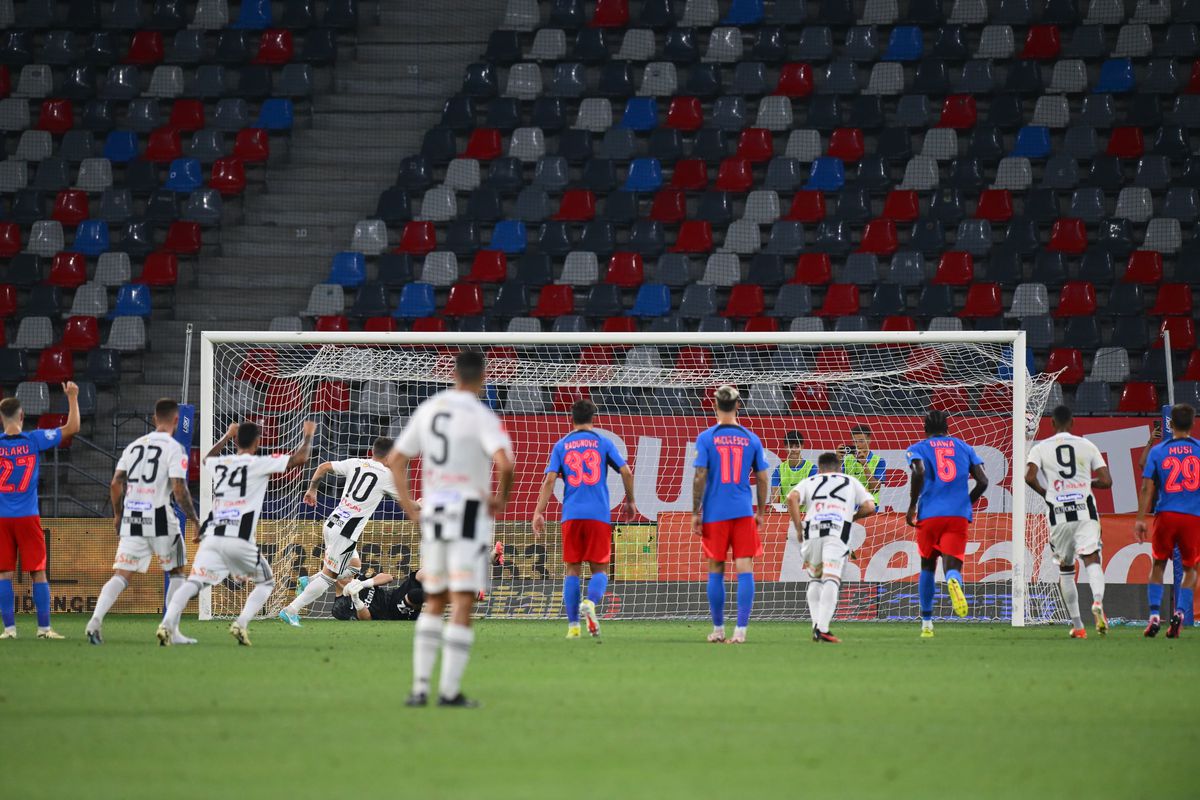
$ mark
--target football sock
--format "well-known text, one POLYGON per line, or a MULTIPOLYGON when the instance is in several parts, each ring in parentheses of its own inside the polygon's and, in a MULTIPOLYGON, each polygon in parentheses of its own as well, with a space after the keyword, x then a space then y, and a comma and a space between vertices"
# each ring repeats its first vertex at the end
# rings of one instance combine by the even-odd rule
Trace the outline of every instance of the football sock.
POLYGON ((1155 617, 1160 616, 1163 592, 1163 584, 1151 582, 1147 584, 1147 593, 1150 617, 1155 617))
POLYGON ((816 579, 810 579, 807 590, 806 596, 811 618, 814 625, 818 624, 822 594, 822 585, 820 581, 816 579))
POLYGON ((312 576, 301 594, 292 600, 285 609, 290 613, 297 614, 302 609, 319 599, 330 589, 334 587, 334 582, 322 573, 318 572, 316 575, 312 576))
POLYGON ((932 570, 921 570, 919 578, 918 588, 920 611, 923 620, 932 620, 935 588, 935 572, 932 570))
POLYGON ((184 581, 182 586, 173 594, 161 624, 171 631, 177 631, 181 615, 187 604, 200 592, 200 587, 197 583, 190 581, 184 581))
POLYGON ((580 584, 580 575, 565 575, 563 583, 563 604, 570 625, 578 625, 580 620, 579 611, 581 589, 580 584))
POLYGON ((1181 588, 1178 591, 1178 597, 1175 603, 1175 611, 1186 616, 1189 611, 1194 608, 1194 590, 1190 588, 1181 588))
POLYGON ((1094 603, 1102 603, 1105 589, 1105 579, 1102 565, 1098 563, 1084 565, 1088 582, 1091 588, 1094 603))
POLYGON ((737 618, 736 627, 741 628, 747 628, 754 601, 755 591, 755 582, 753 573, 740 573, 738 577, 737 594, 737 618))
POLYGON ((50 627, 51 621, 51 592, 48 582, 35 582, 32 586, 32 594, 36 612, 37 623, 38 629, 46 629, 50 627))
POLYGON ((443 642, 443 657, 439 688, 440 697, 452 699, 460 693, 461 681, 469 660, 474 637, 473 628, 452 623, 446 626, 443 642))
POLYGON ((91 620, 98 624, 102 621, 119 596, 128 586, 128 581, 120 575, 113 575, 102 588, 91 620))
POLYGON ((822 583, 822 597, 820 605, 820 618, 818 622, 818 628, 820 632, 827 633, 836 608, 840 585, 838 581, 826 579, 822 583))
POLYGON ((608 575, 604 572, 596 572, 591 575, 588 583, 587 592, 587 598, 598 606, 600 605, 607 590, 608 580, 608 575))
POLYGON ((966 587, 962 576, 959 570, 955 569, 949 569, 945 571, 945 577, 947 581, 954 579, 958 581, 960 586, 966 587))
POLYGON ((256 616, 269 599, 274 587, 273 581, 266 583, 256 583, 246 600, 241 613, 236 620, 237 624, 243 628, 247 627, 252 619, 256 616))
POLYGON ((0 620, 5 628, 9 628, 15 626, 15 596, 12 581, 8 579, 0 580, 0 620))
POLYGON ((724 626, 725 586, 723 573, 710 572, 708 576, 707 591, 707 597, 710 608, 710 613, 714 626, 719 627, 724 626))
POLYGON ((164 617, 167 608, 175 594, 182 586, 186 581, 186 577, 182 575, 173 575, 169 573, 165 576, 168 582, 164 598, 164 617))
POLYGON ((413 655, 413 692, 419 694, 429 694, 431 676, 441 644, 444 624, 440 615, 422 614, 417 618, 414 628, 413 655))
POLYGON ((1074 570, 1070 573, 1060 572, 1060 588, 1074 629, 1079 629, 1083 627, 1082 620, 1080 615, 1078 589, 1076 584, 1074 570))

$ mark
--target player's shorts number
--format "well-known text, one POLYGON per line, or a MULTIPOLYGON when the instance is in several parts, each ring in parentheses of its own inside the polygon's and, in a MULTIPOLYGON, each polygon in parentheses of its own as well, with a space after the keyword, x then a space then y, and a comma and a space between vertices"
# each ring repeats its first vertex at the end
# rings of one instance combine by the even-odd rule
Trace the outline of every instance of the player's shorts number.
POLYGON ((1162 464, 1163 468, 1169 471, 1164 487, 1166 493, 1175 493, 1183 491, 1192 492, 1200 490, 1200 459, 1195 456, 1187 456, 1182 459, 1172 456, 1165 459, 1162 464))
POLYGON ((957 466, 954 460, 954 454, 952 449, 948 451, 940 448, 935 450, 936 468, 936 473, 939 480, 943 482, 952 482, 957 476, 957 466))
POLYGON ((743 456, 743 450, 742 446, 718 445, 716 448, 720 457, 721 483, 726 484, 737 484, 741 482, 743 456))
POLYGON ((582 450, 572 450, 567 453, 564 459, 564 464, 569 471, 566 479, 569 484, 574 487, 585 485, 591 486, 599 483, 603 476, 603 464, 600 452, 594 449, 586 449, 582 450))
POLYGON ((18 456, 15 460, 6 458, 0 459, 0 493, 25 492, 29 487, 33 474, 33 468, 36 463, 36 456, 32 455, 18 456), (10 481, 15 467, 22 467, 24 472, 18 485, 14 486, 10 481))
POLYGON ((356 502, 362 503, 366 501, 377 484, 379 479, 374 472, 364 471, 361 467, 357 467, 351 477, 348 493, 349 497, 356 502))

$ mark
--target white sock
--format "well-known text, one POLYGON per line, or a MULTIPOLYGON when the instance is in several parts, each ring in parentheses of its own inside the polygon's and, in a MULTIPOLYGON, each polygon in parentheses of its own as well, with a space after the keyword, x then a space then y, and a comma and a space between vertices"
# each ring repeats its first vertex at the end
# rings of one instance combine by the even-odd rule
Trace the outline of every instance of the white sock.
POLYGON ((922 629, 924 630, 928 629, 929 631, 933 629, 933 620, 921 620, 922 629))
POLYGON ((442 663, 439 690, 440 697, 452 699, 460 693, 461 681, 469 660, 471 648, 475 637, 472 627, 452 624, 447 625, 443 636, 442 663))
POLYGON ((1093 603, 1102 603, 1105 590, 1105 579, 1102 565, 1098 563, 1084 565, 1087 577, 1093 596, 1093 603))
POLYGON ((442 642, 444 622, 440 616, 423 613, 415 621, 413 647, 413 694, 429 694, 432 674, 442 642))
POLYGON ((243 628, 247 627, 252 619, 256 616, 269 599, 274 587, 273 581, 267 583, 257 584, 248 596, 241 613, 236 620, 237 624, 243 628))
POLYGON ((826 579, 822 584, 822 595, 820 605, 820 617, 818 621, 818 630, 823 633, 827 633, 836 608, 840 586, 838 581, 826 579))
POLYGON ((822 592, 822 582, 816 579, 811 579, 808 584, 806 596, 809 610, 813 625, 817 625, 820 615, 820 611, 822 592))
POLYGON ((318 573, 309 580, 303 592, 289 603, 286 609, 290 614, 298 614, 300 610, 319 599, 335 585, 324 573, 318 573))
POLYGON ((96 607, 88 627, 89 629, 98 628, 101 623, 122 592, 128 587, 128 582, 124 577, 114 574, 102 588, 98 598, 96 607))
POLYGON ((187 604, 200 592, 200 585, 190 581, 183 581, 181 586, 173 594, 161 624, 170 631, 177 632, 181 615, 187 604))
POLYGON ((1070 573, 1060 572, 1060 588, 1074 629, 1079 629, 1083 627, 1079 608, 1078 590, 1075 581, 1075 575, 1073 571, 1070 573))

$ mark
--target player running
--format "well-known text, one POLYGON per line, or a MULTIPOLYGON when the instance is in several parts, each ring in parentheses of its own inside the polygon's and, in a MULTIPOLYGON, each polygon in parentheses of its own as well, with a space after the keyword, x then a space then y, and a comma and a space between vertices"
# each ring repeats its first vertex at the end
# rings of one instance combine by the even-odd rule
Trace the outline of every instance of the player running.
POLYGON ((770 493, 770 474, 762 444, 758 437, 736 422, 741 395, 735 386, 723 385, 716 390, 714 397, 717 424, 702 432, 695 442, 696 455, 694 463, 692 533, 701 537, 709 569, 707 595, 714 628, 707 638, 712 643, 724 642, 725 569, 727 554, 732 549, 738 577, 736 626, 729 644, 744 644, 755 593, 754 559, 762 553, 759 529, 770 493), (751 493, 751 476, 757 479, 757 504, 751 493))
POLYGON ((40 454, 79 432, 80 426, 78 387, 72 381, 62 384, 68 401, 68 419, 61 428, 23 432, 25 415, 17 398, 10 397, 0 401, 0 420, 5 430, 0 439, 0 618, 3 624, 0 639, 16 639, 15 596, 12 583, 19 551, 22 565, 30 575, 37 622, 37 639, 65 639, 50 627, 51 595, 46 572, 47 552, 39 512, 38 485, 40 454))
POLYGON ((562 521, 563 559, 565 566, 563 601, 568 620, 568 640, 581 637, 580 617, 585 618, 590 635, 599 637, 600 627, 597 609, 606 592, 612 548, 611 504, 606 477, 608 468, 618 471, 625 487, 624 512, 631 517, 635 514, 632 471, 611 441, 592 431, 597 408, 591 400, 581 398, 573 404, 571 413, 574 429, 555 444, 546 469, 532 521, 534 533, 540 535, 545 531, 545 511, 559 476, 563 478, 562 521), (588 561, 591 572, 586 598, 581 601, 581 569, 583 561, 588 561))
POLYGON ((910 468, 910 505, 906 515, 906 524, 918 528, 917 539, 921 565, 918 589, 922 621, 921 638, 933 638, 933 609, 937 558, 941 557, 954 612, 964 618, 970 610, 963 589, 962 567, 964 563, 968 523, 973 519, 973 506, 989 486, 981 460, 972 447, 962 440, 948 434, 948 414, 939 410, 930 410, 924 420, 925 439, 911 446, 906 453, 910 468), (975 480, 974 488, 968 488, 968 477, 975 480))
POLYGON ((839 471, 843 461, 836 453, 826 452, 817 457, 818 473, 803 480, 787 495, 788 508, 797 537, 802 541, 805 566, 810 575, 807 600, 813 623, 813 640, 817 642, 840 643, 839 639, 830 633, 829 627, 836 608, 843 571, 850 552, 849 544, 853 522, 876 513, 876 503, 867 488, 856 478, 839 471))
MULTIPOLYGON (((156 403, 154 412, 155 430, 133 441, 126 447, 117 463, 110 487, 115 526, 119 539, 112 576, 101 590, 93 615, 85 628, 88 641, 95 646, 103 643, 102 626, 105 617, 136 572, 144 573, 148 570, 152 556, 157 558, 169 581, 165 601, 166 606, 186 581, 184 569, 187 559, 185 538, 170 499, 174 496, 188 521, 198 525, 198 518, 187 483, 188 456, 173 435, 179 420, 179 405, 175 400, 163 398, 156 403)), ((174 631, 172 644, 194 644, 195 640, 174 631)))
POLYGON ((1060 571, 1060 588, 1072 622, 1071 638, 1086 639, 1087 635, 1080 614, 1075 559, 1077 554, 1084 564, 1093 597, 1092 610, 1097 633, 1104 637, 1107 633, 1107 620, 1103 610, 1105 584, 1101 559, 1101 524, 1092 490, 1112 487, 1112 479, 1098 447, 1086 439, 1072 434, 1073 413, 1066 405, 1059 405, 1052 411, 1053 436, 1031 448, 1028 454, 1025 483, 1046 501, 1051 553, 1060 571), (1041 483, 1038 474, 1046 476, 1046 486, 1041 483))
POLYGON ((318 466, 303 497, 305 504, 315 507, 317 502, 317 489, 328 472, 347 478, 339 503, 323 526, 324 548, 322 568, 308 583, 301 593, 279 612, 279 618, 290 625, 300 628, 299 611, 321 597, 342 578, 353 577, 361 565, 356 547, 366 525, 385 495, 396 497, 396 490, 392 473, 386 462, 394 445, 390 438, 380 437, 373 442, 370 459, 358 458, 323 463, 318 466))
POLYGON ((231 575, 237 578, 251 577, 255 585, 236 620, 230 625, 229 632, 240 645, 249 646, 248 625, 270 597, 274 584, 273 570, 257 549, 255 535, 271 476, 304 466, 310 455, 316 422, 304 421, 301 442, 291 454, 258 455, 260 428, 252 422, 231 425, 227 433, 206 455, 201 465, 212 473, 212 510, 196 535, 200 543, 187 583, 176 592, 156 633, 160 646, 172 645, 183 609, 203 587, 215 585, 231 575), (236 455, 218 455, 228 442, 236 438, 236 455))
POLYGON ((803 435, 798 431, 794 430, 786 433, 784 440, 786 451, 786 456, 779 464, 772 476, 772 486, 778 490, 773 502, 786 503, 788 495, 803 480, 814 474, 817 468, 814 463, 803 458, 802 451, 804 444, 803 435))
POLYGON ((512 445, 497 416, 478 398, 484 386, 484 356, 476 351, 461 351, 455 359, 454 387, 440 392, 418 406, 398 440, 390 460, 401 505, 409 519, 419 523, 427 612, 415 622, 413 653, 413 689, 405 705, 426 706, 439 646, 443 648, 438 706, 474 707, 478 704, 462 695, 460 688, 474 639, 470 616, 477 595, 486 586, 493 520, 508 502, 514 473, 512 445), (422 485, 421 506, 412 499, 409 483, 409 463, 418 456, 422 456, 422 485), (491 471, 494 463, 498 477, 496 493, 491 492, 491 471), (452 606, 449 626, 442 622, 448 600, 452 606))
POLYGON ((1148 529, 1145 517, 1153 504, 1155 517, 1151 545, 1153 562, 1147 589, 1150 619, 1143 635, 1151 639, 1159 633, 1165 567, 1175 547, 1179 548, 1184 574, 1166 636, 1177 639, 1183 626, 1184 610, 1193 607, 1197 568, 1200 558, 1200 445, 1192 436, 1196 410, 1187 404, 1176 404, 1171 409, 1172 438, 1161 442, 1152 449, 1144 469, 1135 529, 1139 542, 1146 541, 1148 529))

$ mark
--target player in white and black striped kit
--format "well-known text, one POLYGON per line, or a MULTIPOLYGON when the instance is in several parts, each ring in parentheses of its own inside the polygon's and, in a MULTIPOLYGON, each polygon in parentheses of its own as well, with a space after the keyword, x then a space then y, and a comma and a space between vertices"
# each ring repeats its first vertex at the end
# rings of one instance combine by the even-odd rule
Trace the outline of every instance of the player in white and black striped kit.
POLYGON ((829 627, 835 611, 845 563, 850 554, 849 543, 853 522, 876 513, 875 502, 868 489, 855 477, 842 472, 843 458, 834 453, 827 452, 820 455, 817 461, 818 473, 802 480, 793 488, 786 498, 794 529, 801 541, 805 566, 810 575, 807 599, 813 622, 812 639, 817 642, 840 643, 839 639, 830 633, 829 627))
MULTIPOLYGON (((170 577, 166 597, 167 604, 185 582, 186 543, 171 501, 173 494, 188 521, 198 525, 197 514, 187 484, 188 458, 181 445, 172 437, 179 419, 179 407, 177 401, 163 398, 156 403, 154 412, 155 430, 135 440, 126 447, 117 463, 111 485, 111 498, 114 514, 114 525, 120 538, 113 567, 114 574, 101 590, 93 615, 85 628, 88 641, 95 646, 103 643, 102 626, 104 618, 124 590, 135 572, 146 572, 153 556, 170 577)), ((191 644, 195 641, 174 631, 173 644, 191 644)))
POLYGON ((459 691, 474 638, 470 616, 477 594, 486 588, 494 516, 506 505, 511 490, 514 468, 511 441, 494 413, 479 400, 484 386, 484 356, 476 351, 462 351, 455 359, 455 387, 434 395, 418 407, 396 443, 391 463, 401 504, 408 518, 420 522, 422 579, 427 597, 423 612, 414 625, 413 690, 406 703, 410 706, 426 706, 433 671, 439 648, 443 649, 438 705, 468 707, 476 705, 459 691), (420 506, 413 500, 409 488, 409 462, 421 455, 422 493, 420 506), (449 626, 442 622, 448 600, 452 607, 449 626), (492 464, 497 472, 497 491, 491 492, 492 464))
POLYGON ((199 530, 202 540, 187 582, 175 595, 156 634, 161 645, 169 645, 185 605, 205 586, 215 585, 230 576, 252 579, 255 583, 238 618, 230 626, 230 633, 240 645, 250 646, 247 630, 250 621, 269 599, 274 583, 272 568, 261 556, 256 545, 255 534, 271 476, 306 465, 316 427, 315 421, 304 421, 301 442, 291 454, 257 455, 260 427, 249 421, 233 426, 205 457, 202 466, 212 472, 212 511, 199 530), (236 437, 237 452, 233 455, 218 455, 228 442, 236 437))
POLYGON ((1064 404, 1054 408, 1051 417, 1056 434, 1031 448, 1027 457, 1026 484, 1046 500, 1051 554, 1060 570, 1060 588, 1072 621, 1071 637, 1085 639, 1086 633, 1080 613, 1075 560, 1077 555, 1082 560, 1093 595, 1092 611, 1098 635, 1105 636, 1108 628, 1103 606, 1105 583, 1101 559, 1101 524, 1092 490, 1112 487, 1112 478, 1098 447, 1086 439, 1072 434, 1073 414, 1064 404), (1043 474, 1047 480, 1044 486, 1039 479, 1043 474))
POLYGON ((323 463, 318 466, 303 499, 308 506, 316 506, 317 490, 323 477, 330 472, 346 478, 339 504, 323 525, 324 551, 322 568, 293 601, 279 612, 279 619, 300 628, 299 611, 319 599, 341 579, 354 577, 361 566, 357 545, 366 525, 385 495, 397 496, 392 472, 386 463, 394 444, 390 438, 380 437, 374 441, 370 459, 358 458, 323 463))

